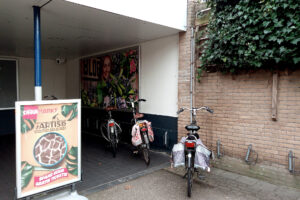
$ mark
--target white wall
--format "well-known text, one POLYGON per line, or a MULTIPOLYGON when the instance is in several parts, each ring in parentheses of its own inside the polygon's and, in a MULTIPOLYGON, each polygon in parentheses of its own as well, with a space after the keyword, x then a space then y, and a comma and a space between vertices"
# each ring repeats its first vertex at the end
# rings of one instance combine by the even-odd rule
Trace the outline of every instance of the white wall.
POLYGON ((67 62, 66 71, 66 95, 68 99, 73 99, 80 98, 80 66, 79 59, 75 59, 67 62))
POLYGON ((120 0, 66 0, 68 1, 79 4, 99 9, 118 14, 142 20, 166 26, 181 30, 186 30, 187 1, 188 0, 150 0, 130 0, 128 1, 120 0))
MULTIPOLYGON (((55 60, 47 60, 43 59, 41 62, 42 72, 42 95, 44 96, 49 95, 53 95, 60 99, 66 99, 66 64, 62 64, 60 65, 56 64, 55 60)), ((34 58, 17 58, 18 62, 19 90, 19 100, 34 100, 34 58)))
POLYGON ((169 116, 176 116, 177 107, 178 87, 178 71, 179 49, 179 35, 177 34, 172 36, 148 42, 141 44, 141 54, 140 79, 140 97, 147 99, 147 103, 140 103, 140 112, 154 114, 169 116))

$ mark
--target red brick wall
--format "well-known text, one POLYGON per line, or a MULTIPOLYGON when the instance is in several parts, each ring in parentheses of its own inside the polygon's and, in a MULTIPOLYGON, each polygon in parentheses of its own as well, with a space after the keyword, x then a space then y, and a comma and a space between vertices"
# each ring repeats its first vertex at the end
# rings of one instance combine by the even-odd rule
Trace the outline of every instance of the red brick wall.
POLYGON ((208 113, 201 113, 198 117, 199 124, 202 128, 200 132, 201 137, 204 143, 213 149, 216 149, 216 143, 219 138, 223 145, 226 155, 237 158, 244 159, 249 144, 252 144, 253 148, 259 155, 259 161, 268 164, 277 164, 287 166, 288 162, 287 156, 290 149, 297 155, 300 156, 300 70, 288 75, 282 71, 279 75, 278 89, 277 122, 271 119, 272 114, 271 110, 272 102, 272 74, 263 70, 253 74, 240 75, 233 77, 230 75, 223 75, 219 73, 206 74, 201 78, 201 82, 196 85, 196 106, 206 105, 214 109, 215 113, 211 115, 208 113))
MULTIPOLYGON (((278 90, 277 121, 273 121, 271 117, 272 95, 272 76, 271 72, 261 71, 254 73, 235 76, 227 75, 223 75, 220 73, 206 73, 201 78, 201 82, 195 84, 195 106, 209 106, 216 112, 212 115, 207 112, 199 112, 197 119, 201 128, 199 132, 202 141, 209 147, 216 151, 216 143, 219 138, 224 148, 225 155, 236 158, 244 159, 247 151, 248 145, 252 143, 253 149, 259 154, 259 163, 287 167, 288 163, 288 151, 292 149, 296 156, 300 157, 300 70, 288 74, 285 72, 280 72, 278 80, 278 90)), ((180 34, 178 94, 178 107, 190 107, 190 28, 188 31, 180 34)), ((178 139, 187 134, 184 126, 190 122, 189 113, 186 111, 178 116, 178 139)), ((189 0, 188 25, 193 25, 195 3, 189 0)), ((299 158, 295 166, 300 169, 299 158)))

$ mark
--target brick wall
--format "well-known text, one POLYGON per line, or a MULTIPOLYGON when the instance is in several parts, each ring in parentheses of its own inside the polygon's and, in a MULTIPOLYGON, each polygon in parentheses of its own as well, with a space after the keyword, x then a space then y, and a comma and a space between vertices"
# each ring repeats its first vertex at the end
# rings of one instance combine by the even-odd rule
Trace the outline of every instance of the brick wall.
POLYGON ((216 149, 216 141, 220 139, 226 155, 232 157, 244 159, 247 151, 248 145, 252 143, 253 149, 259 154, 259 162, 271 165, 276 164, 288 167, 288 154, 289 150, 293 150, 296 155, 300 156, 300 69, 289 75, 284 72, 279 73, 277 116, 277 122, 271 119, 272 114, 271 110, 272 102, 272 75, 270 72, 260 71, 256 73, 234 76, 217 73, 209 73, 202 76, 200 84, 196 84, 196 106, 206 105, 214 109, 215 114, 203 113, 199 114, 198 119, 199 124, 202 128, 200 132, 201 137, 204 143, 213 149, 216 149))
MULTIPOLYGON (((261 71, 254 73, 235 76, 227 75, 223 75, 220 73, 205 73, 201 78, 201 83, 196 82, 195 89, 195 106, 209 106, 216 112, 212 115, 206 112, 199 113, 197 118, 200 129, 199 133, 202 140, 206 145, 216 151, 216 143, 219 138, 226 155, 235 158, 244 159, 247 151, 248 145, 252 144, 253 149, 258 153, 259 159, 259 163, 283 168, 287 168, 288 162, 288 151, 292 149, 296 157, 300 157, 300 70, 290 73, 280 71, 278 81, 278 90, 277 121, 273 121, 271 117, 272 95, 272 76, 271 72, 261 71)), ((190 28, 188 31, 180 34, 180 48, 178 90, 178 107, 190 107, 190 28)), ((179 139, 188 132, 183 127, 190 122, 189 113, 184 111, 178 118, 178 135, 179 139)), ((193 25, 196 2, 188 1, 188 26, 193 25)), ((300 164, 299 159, 296 159, 296 170, 300 170, 300 164)))

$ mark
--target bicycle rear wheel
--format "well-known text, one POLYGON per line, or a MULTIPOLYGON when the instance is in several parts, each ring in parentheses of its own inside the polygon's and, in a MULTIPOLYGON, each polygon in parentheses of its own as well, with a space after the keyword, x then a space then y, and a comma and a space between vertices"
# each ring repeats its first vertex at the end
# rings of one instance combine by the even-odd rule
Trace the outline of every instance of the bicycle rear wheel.
POLYGON ((145 148, 143 148, 142 152, 143 150, 143 154, 144 160, 147 166, 149 166, 150 162, 149 149, 145 148))
POLYGON ((193 178, 192 169, 190 168, 188 168, 187 175, 187 193, 188 197, 191 197, 191 193, 192 185, 193 178))
POLYGON ((111 133, 111 146, 112 152, 114 159, 116 157, 117 147, 117 143, 115 133, 111 132, 110 135, 111 133))

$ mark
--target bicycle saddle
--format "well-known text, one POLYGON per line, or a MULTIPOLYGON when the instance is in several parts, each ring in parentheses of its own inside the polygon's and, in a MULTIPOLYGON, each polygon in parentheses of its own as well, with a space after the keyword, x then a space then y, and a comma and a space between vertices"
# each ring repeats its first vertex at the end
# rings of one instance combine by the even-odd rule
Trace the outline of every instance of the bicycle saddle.
POLYGON ((110 111, 115 110, 115 108, 110 106, 111 107, 107 107, 106 110, 106 111, 110 111))
POLYGON ((134 116, 135 119, 141 118, 145 116, 141 113, 136 113, 134 116))
POLYGON ((197 131, 201 128, 200 127, 194 124, 190 124, 190 125, 185 126, 185 129, 189 131, 197 131))

